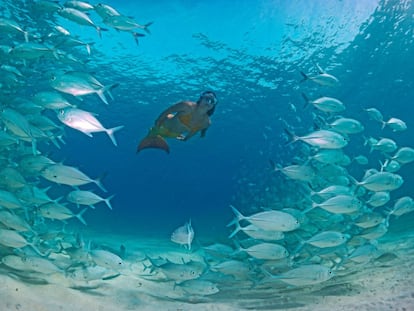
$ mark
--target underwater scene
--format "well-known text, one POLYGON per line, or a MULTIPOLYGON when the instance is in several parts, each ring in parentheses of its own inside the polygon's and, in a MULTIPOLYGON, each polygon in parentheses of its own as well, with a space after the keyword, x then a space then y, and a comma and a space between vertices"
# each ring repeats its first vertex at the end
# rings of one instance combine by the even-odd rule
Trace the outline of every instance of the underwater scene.
POLYGON ((227 2, 212 0, 106 1, 0 0, 0 310, 48 311, 61 310, 298 310, 414 310, 414 60, 413 1, 361 0, 246 0, 227 2))

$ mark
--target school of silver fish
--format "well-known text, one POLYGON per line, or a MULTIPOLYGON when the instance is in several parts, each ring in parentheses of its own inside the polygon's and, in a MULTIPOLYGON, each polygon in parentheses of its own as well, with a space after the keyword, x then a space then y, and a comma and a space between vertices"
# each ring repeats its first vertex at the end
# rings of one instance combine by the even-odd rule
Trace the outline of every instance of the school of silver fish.
MULTIPOLYGON (((195 302, 225 292, 237 295, 274 295, 274 290, 320 286, 349 275, 363 266, 375 262, 388 254, 381 249, 381 238, 386 234, 392 221, 414 211, 414 200, 408 195, 396 197, 392 193, 405 183, 399 171, 414 161, 414 149, 385 136, 407 130, 406 122, 396 117, 385 118, 377 108, 366 106, 365 111, 383 133, 377 137, 368 137, 363 123, 347 115, 346 105, 341 100, 331 97, 310 98, 304 93, 305 109, 315 108, 315 119, 321 126, 306 133, 296 133, 290 128, 285 129, 291 145, 303 144, 304 148, 292 165, 283 166, 272 162, 272 174, 283 174, 286 181, 294 183, 295 195, 286 192, 286 199, 292 198, 289 204, 265 206, 248 215, 242 210, 250 210, 249 206, 230 206, 236 217, 228 225, 232 227, 228 242, 193 247, 194 231, 190 220, 172 232, 171 239, 177 250, 166 252, 143 249, 143 255, 107 246, 103 243, 85 243, 80 235, 63 229, 67 221, 78 221, 86 226, 85 214, 102 202, 112 211, 111 196, 102 196, 90 190, 80 189, 84 185, 95 186, 106 193, 101 177, 90 177, 79 169, 50 158, 41 151, 53 145, 57 148, 63 143, 64 128, 58 121, 89 136, 102 131, 117 145, 114 133, 123 127, 119 124, 109 128, 104 126, 93 113, 83 109, 85 102, 95 96, 107 106, 114 100, 112 92, 118 83, 103 84, 88 69, 82 59, 93 56, 93 42, 84 42, 61 25, 61 20, 97 30, 97 40, 105 40, 106 27, 130 33, 136 42, 147 33, 152 23, 140 24, 132 17, 124 15, 108 5, 100 3, 95 5, 81 1, 37 1, 6 2, 0 18, 0 95, 1 101, 0 122, 4 130, 0 132, 0 273, 14 276, 22 281, 41 284, 68 281, 68 287, 82 289, 96 282, 110 282, 113 278, 133 275, 145 281, 140 289, 153 296, 195 302), (345 150, 357 136, 365 153, 350 157, 345 150), (365 175, 359 178, 352 175, 347 168, 352 162, 365 167, 365 175), (49 196, 58 185, 64 185, 66 192, 61 198, 49 196)), ((316 74, 301 73, 304 79, 297 83, 313 83, 322 89, 339 87, 339 78, 323 71, 319 66, 316 74)))

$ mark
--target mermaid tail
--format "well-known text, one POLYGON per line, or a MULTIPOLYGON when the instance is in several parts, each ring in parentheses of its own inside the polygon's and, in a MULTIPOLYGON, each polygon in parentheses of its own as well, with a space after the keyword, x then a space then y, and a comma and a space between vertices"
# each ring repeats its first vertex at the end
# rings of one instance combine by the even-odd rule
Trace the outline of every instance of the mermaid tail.
POLYGON ((151 133, 145 137, 140 143, 137 148, 137 153, 144 149, 150 148, 154 148, 161 149, 169 153, 169 147, 167 143, 163 137, 159 135, 151 135, 151 133))

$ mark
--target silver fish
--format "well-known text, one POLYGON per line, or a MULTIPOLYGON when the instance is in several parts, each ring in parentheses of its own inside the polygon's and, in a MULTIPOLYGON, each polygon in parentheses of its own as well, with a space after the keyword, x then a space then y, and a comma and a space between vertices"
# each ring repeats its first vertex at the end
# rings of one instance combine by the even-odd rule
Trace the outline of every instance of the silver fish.
POLYGON ((86 225, 86 221, 84 220, 82 216, 87 210, 87 208, 84 209, 77 214, 74 213, 69 209, 63 205, 56 202, 51 202, 43 205, 39 207, 40 214, 44 217, 50 219, 64 220, 69 219, 75 217, 81 222, 85 225, 86 225))
POLYGON ((387 121, 383 121, 382 123, 382 127, 383 129, 386 125, 387 126, 395 132, 399 131, 403 131, 407 129, 407 126, 405 122, 400 119, 396 118, 391 118, 387 121))
POLYGON ((39 92, 34 95, 33 100, 34 102, 43 107, 47 109, 54 109, 52 110, 62 109, 70 107, 74 107, 74 105, 73 105, 66 100, 61 94, 55 91, 46 91, 44 92, 39 92))
POLYGON ((323 231, 313 236, 309 239, 303 242, 304 243, 310 244, 316 247, 321 248, 333 247, 341 245, 345 243, 350 237, 350 235, 335 231, 323 231))
POLYGON ((379 192, 374 192, 371 196, 365 203, 370 205, 374 207, 379 207, 385 205, 390 199, 390 193, 387 191, 377 191, 379 192))
POLYGON ((334 76, 327 73, 321 73, 317 75, 310 76, 302 72, 301 73, 304 79, 300 82, 307 80, 313 81, 314 82, 318 84, 323 86, 334 87, 338 85, 339 84, 339 80, 334 76))
POLYGON ((98 249, 94 250, 91 250, 89 253, 93 261, 99 266, 115 270, 118 270, 124 267, 124 263, 122 259, 117 255, 113 253, 106 250, 103 250, 98 249))
POLYGON ((316 177, 315 172, 312 168, 312 167, 305 165, 289 165, 291 166, 281 167, 274 166, 274 171, 279 171, 289 178, 295 180, 297 180, 306 182, 310 182, 316 177))
POLYGON ((383 120, 383 116, 382 114, 378 109, 374 108, 368 108, 364 109, 368 114, 371 119, 375 121, 381 122, 382 124, 383 120))
POLYGON ((376 150, 381 152, 388 153, 393 152, 397 149, 397 145, 394 140, 387 138, 383 138, 374 142, 375 141, 368 141, 368 142, 370 145, 371 149, 370 151, 376 150))
POLYGON ((219 290, 216 284, 210 281, 194 279, 195 280, 187 280, 177 285, 180 288, 184 290, 187 294, 203 296, 212 295, 219 292, 219 290))
POLYGON ((107 25, 121 31, 131 31, 138 28, 138 29, 142 29, 148 33, 150 33, 149 29, 148 27, 154 22, 150 22, 144 25, 142 25, 138 23, 132 18, 127 16, 121 15, 113 15, 105 18, 104 18, 103 22, 107 25))
POLYGON ((190 221, 179 227, 179 228, 175 229, 171 235, 171 241, 178 244, 186 246, 188 250, 191 250, 191 246, 194 236, 194 231, 191 225, 191 219, 190 221))
POLYGON ((112 99, 111 89, 119 85, 118 83, 109 86, 105 86, 94 77, 90 74, 83 72, 74 71, 70 71, 59 75, 53 75, 50 80, 50 85, 55 89, 61 92, 75 96, 82 96, 92 94, 97 94, 104 103, 108 105, 108 101, 105 95, 105 91, 112 99))
POLYGON ((94 8, 96 13, 103 19, 113 16, 117 16, 121 15, 117 10, 106 4, 98 3, 100 4, 95 5, 94 8))
POLYGON ((100 189, 106 192, 106 190, 103 185, 100 179, 92 179, 85 174, 79 170, 77 168, 61 164, 54 164, 48 166, 41 171, 41 176, 48 180, 58 184, 63 184, 73 186, 78 186, 87 184, 91 183, 95 183, 100 189))
POLYGON ((403 178, 399 175, 393 173, 387 172, 379 172, 364 178, 361 182, 357 182, 357 185, 362 186, 367 189, 371 191, 391 191, 397 189, 402 186, 403 182, 404 182, 403 178))
POLYGON ((391 159, 394 160, 395 160, 402 164, 406 164, 411 162, 414 161, 414 149, 410 147, 401 147, 391 159))
POLYGON ((298 136, 286 130, 288 134, 292 139, 292 143, 300 140, 312 146, 317 147, 323 149, 340 149, 344 147, 348 144, 348 140, 341 134, 334 131, 324 130, 318 130, 304 136, 298 136))
POLYGON ((105 199, 94 193, 90 191, 79 190, 75 190, 70 192, 69 192, 66 197, 68 201, 78 205, 86 205, 90 206, 94 208, 93 204, 96 204, 100 202, 105 202, 105 203, 108 207, 108 208, 112 210, 112 207, 110 201, 114 196, 114 195, 111 196, 105 199))
POLYGON ((303 99, 304 97, 305 103, 305 107, 309 104, 311 104, 316 108, 321 111, 329 113, 336 113, 344 111, 346 108, 344 104, 339 100, 335 98, 330 97, 326 97, 326 96, 318 98, 314 100, 310 100, 303 92, 302 95, 303 99))
POLYGON ((67 7, 59 10, 58 13, 63 17, 76 23, 80 25, 84 25, 92 27, 96 29, 98 33, 99 37, 102 37, 101 31, 107 29, 104 29, 96 25, 90 18, 87 14, 79 10, 74 8, 67 7))
POLYGON ((238 251, 242 251, 247 253, 251 256, 257 259, 270 260, 276 260, 284 258, 287 258, 289 255, 288 251, 282 246, 277 244, 269 243, 261 243, 254 245, 247 248, 244 248, 240 246, 238 247, 238 251))
POLYGON ((328 124, 329 127, 334 130, 343 134, 356 134, 361 132, 364 130, 364 126, 357 120, 350 118, 339 118, 334 121, 328 124))
POLYGON ((27 31, 23 30, 23 28, 17 24, 18 23, 14 21, 6 18, 1 17, 3 18, 0 18, 0 32, 8 34, 9 33, 22 33, 24 36, 25 42, 28 42, 29 40, 29 35, 27 31))
POLYGON ((64 124, 70 127, 80 131, 88 136, 92 137, 92 133, 101 132, 105 132, 109 137, 115 146, 117 146, 117 142, 114 135, 115 132, 123 128, 125 126, 119 126, 112 128, 106 129, 100 122, 92 113, 80 109, 74 108, 68 108, 58 111, 58 119, 64 124))
POLYGON ((265 272, 270 276, 271 280, 276 279, 293 286, 304 286, 318 284, 326 281, 333 277, 333 271, 329 268, 322 265, 315 264, 313 265, 303 265, 278 275, 273 275, 266 271, 265 272))
POLYGON ((257 213, 250 216, 245 216, 240 213, 234 206, 230 206, 232 209, 236 217, 228 226, 233 225, 233 224, 242 220, 246 220, 257 227, 263 230, 274 231, 286 232, 296 230, 300 225, 298 221, 295 217, 290 214, 283 212, 275 210, 266 211, 257 213))
POLYGON ((335 214, 351 214, 359 210, 363 206, 362 201, 355 196, 351 195, 337 195, 321 203, 314 202, 311 207, 305 210, 304 213, 305 213, 317 207, 321 208, 335 214))

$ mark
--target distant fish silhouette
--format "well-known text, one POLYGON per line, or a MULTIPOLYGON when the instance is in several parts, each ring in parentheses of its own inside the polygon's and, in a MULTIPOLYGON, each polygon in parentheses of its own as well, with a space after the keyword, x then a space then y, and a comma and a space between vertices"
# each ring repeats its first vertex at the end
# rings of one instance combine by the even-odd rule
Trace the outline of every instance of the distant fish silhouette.
POLYGON ((194 231, 191 225, 191 219, 190 221, 181 226, 175 230, 174 231, 171 236, 171 241, 178 244, 182 245, 187 246, 188 250, 191 250, 191 244, 193 240, 194 236, 194 231))

